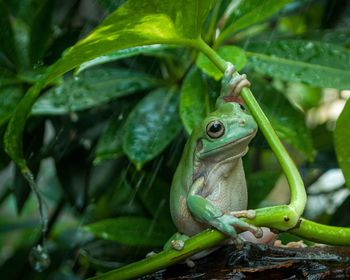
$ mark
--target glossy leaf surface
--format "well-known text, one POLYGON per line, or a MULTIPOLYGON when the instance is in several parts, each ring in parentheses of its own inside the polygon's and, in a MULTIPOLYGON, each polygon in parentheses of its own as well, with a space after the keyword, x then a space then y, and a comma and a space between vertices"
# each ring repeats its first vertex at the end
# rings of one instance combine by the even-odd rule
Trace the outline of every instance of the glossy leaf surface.
POLYGON ((114 69, 94 69, 84 72, 77 76, 65 80, 63 84, 50 90, 41 97, 33 107, 32 114, 65 114, 98 106, 109 101, 135 92, 152 88, 163 83, 161 81, 146 74, 129 69, 114 69))
POLYGON ((161 88, 152 92, 139 102, 134 108, 128 117, 125 127, 125 132, 123 142, 123 147, 130 160, 140 167, 146 162, 152 159, 156 156, 168 145, 181 129, 180 119, 178 113, 179 91, 175 88, 161 88))
POLYGON ((292 0, 282 0, 278 1, 274 0, 243 0, 245 1, 240 1, 239 5, 233 11, 227 22, 227 25, 222 32, 219 37, 219 41, 226 39, 228 39, 230 35, 240 30, 244 29, 272 16, 288 3, 292 0))
POLYGON ((21 168, 26 169, 26 165, 22 150, 22 135, 25 124, 32 107, 39 95, 41 90, 49 83, 74 68, 85 62, 113 51, 137 46, 164 43, 186 45, 184 39, 189 39, 198 38, 201 32, 201 27, 214 2, 213 0, 195 1, 190 1, 183 0, 179 1, 161 0, 157 0, 142 2, 135 0, 130 0, 105 19, 90 35, 65 52, 63 57, 53 65, 46 75, 30 89, 17 107, 15 115, 10 122, 5 137, 5 147, 7 152, 12 158, 21 168), (187 9, 182 9, 186 3, 187 9))
POLYGON ((248 65, 258 72, 264 74, 288 81, 301 82, 320 87, 328 87, 340 89, 350 89, 350 51, 344 48, 334 45, 309 41, 289 40, 283 41, 260 42, 250 44, 247 49, 248 65))
POLYGON ((147 55, 162 56, 162 51, 170 47, 168 47, 164 45, 157 44, 153 44, 155 45, 147 45, 124 49, 116 51, 110 53, 96 58, 92 60, 86 62, 80 65, 77 71, 78 73, 88 68, 98 65, 115 61, 117 60, 126 58, 139 55, 147 55))

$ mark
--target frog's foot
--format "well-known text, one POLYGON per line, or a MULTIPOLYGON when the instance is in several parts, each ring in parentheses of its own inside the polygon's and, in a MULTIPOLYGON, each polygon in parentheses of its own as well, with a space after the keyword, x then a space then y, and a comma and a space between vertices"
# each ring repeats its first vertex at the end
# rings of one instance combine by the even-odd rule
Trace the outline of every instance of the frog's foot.
POLYGON ((234 239, 238 237, 237 232, 236 230, 243 231, 248 231, 258 238, 259 238, 263 235, 263 231, 258 227, 252 225, 232 215, 225 214, 221 216, 214 219, 211 223, 212 225, 224 233, 230 236, 234 239))
POLYGON ((237 74, 235 74, 236 70, 233 64, 227 62, 225 71, 224 76, 222 80, 221 91, 221 96, 227 97, 224 99, 229 99, 234 101, 234 99, 237 99, 243 87, 249 87, 250 83, 247 78, 245 74, 241 75, 237 74))
POLYGON ((231 97, 237 98, 239 95, 243 87, 250 87, 250 83, 245 74, 239 75, 239 74, 233 77, 232 78, 229 85, 230 91, 229 96, 231 97))
POLYGON ((179 251, 183 249, 185 245, 185 241, 189 239, 190 237, 186 235, 178 233, 175 233, 166 243, 164 246, 164 249, 168 249, 171 248, 176 250, 179 251))

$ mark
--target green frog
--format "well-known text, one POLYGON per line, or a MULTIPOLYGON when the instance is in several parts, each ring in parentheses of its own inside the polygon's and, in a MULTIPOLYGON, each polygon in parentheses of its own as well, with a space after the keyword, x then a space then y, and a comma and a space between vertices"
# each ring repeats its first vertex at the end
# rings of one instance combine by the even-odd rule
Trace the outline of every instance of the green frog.
POLYGON ((180 250, 183 245, 183 241, 209 227, 214 227, 228 236, 237 244, 242 243, 241 239, 237 232, 248 231, 258 238, 262 236, 262 230, 241 220, 239 217, 254 218, 254 211, 247 209, 247 190, 242 158, 248 152, 248 145, 257 132, 257 124, 252 116, 247 112, 239 98, 239 94, 242 88, 250 85, 245 75, 237 75, 232 64, 228 64, 222 80, 222 86, 220 95, 217 100, 215 111, 210 114, 193 131, 186 145, 172 183, 170 198, 170 207, 173 220, 179 233, 171 239, 170 246, 180 250))

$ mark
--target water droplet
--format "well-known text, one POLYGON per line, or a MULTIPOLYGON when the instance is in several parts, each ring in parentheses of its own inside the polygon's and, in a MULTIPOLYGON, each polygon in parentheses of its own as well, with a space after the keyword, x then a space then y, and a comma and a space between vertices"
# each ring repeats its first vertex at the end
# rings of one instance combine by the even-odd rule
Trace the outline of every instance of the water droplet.
POLYGON ((29 261, 34 270, 39 271, 37 272, 42 272, 48 268, 50 264, 50 259, 49 254, 48 254, 46 249, 40 244, 38 244, 31 249, 29 256, 29 261))

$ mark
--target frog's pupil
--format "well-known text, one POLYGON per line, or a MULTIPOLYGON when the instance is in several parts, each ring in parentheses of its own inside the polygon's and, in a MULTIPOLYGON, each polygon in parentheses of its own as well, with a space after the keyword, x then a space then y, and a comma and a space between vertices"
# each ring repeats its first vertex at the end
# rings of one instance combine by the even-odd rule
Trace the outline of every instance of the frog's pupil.
POLYGON ((214 122, 210 128, 210 132, 215 133, 219 132, 220 131, 222 127, 220 123, 219 122, 215 122, 215 124, 214 122))

